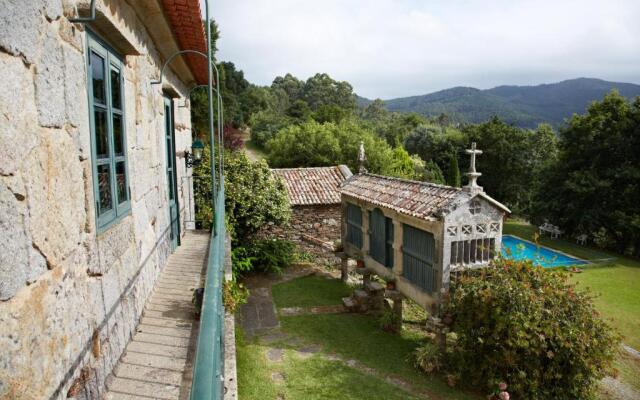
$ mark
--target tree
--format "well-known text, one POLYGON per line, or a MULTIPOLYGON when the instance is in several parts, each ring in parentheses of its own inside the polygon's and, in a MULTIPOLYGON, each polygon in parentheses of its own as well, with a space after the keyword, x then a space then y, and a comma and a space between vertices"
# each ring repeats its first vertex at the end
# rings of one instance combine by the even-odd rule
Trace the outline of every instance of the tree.
MULTIPOLYGON (((446 184, 442 170, 438 166, 433 160, 428 160, 430 161, 425 162, 425 171, 422 180, 432 183, 441 184, 446 184)), ((415 154, 414 157, 418 157, 415 154)))
POLYGON ((335 105, 342 109, 352 111, 356 110, 356 99, 352 87, 348 82, 342 81, 335 81, 327 74, 323 73, 319 73, 305 81, 303 92, 303 98, 307 103, 312 111, 317 111, 321 105, 335 105))
MULTIPOLYGON (((479 184, 492 196, 509 206, 514 212, 526 214, 529 210, 535 187, 533 183, 536 168, 535 161, 531 157, 533 149, 530 147, 532 132, 527 130, 508 125, 496 117, 482 124, 465 127, 464 132, 467 137, 466 147, 476 141, 478 148, 484 152, 477 160, 477 168, 482 174, 479 184)), ((465 160, 466 168, 469 160, 465 160)))
POLYGON ((534 219, 539 221, 547 218, 559 225, 569 234, 589 233, 599 246, 624 253, 640 256, 640 187, 637 183, 640 179, 640 96, 631 103, 614 90, 599 102, 594 102, 583 115, 575 115, 570 119, 566 128, 560 130, 558 158, 544 169, 542 183, 534 202, 534 219))
POLYGON ((447 178, 447 184, 454 187, 461 187, 461 178, 460 171, 458 165, 457 157, 453 153, 450 157, 449 168, 447 178))
POLYGON ((287 115, 297 121, 301 122, 310 119, 311 115, 311 111, 309 107, 305 101, 301 100, 295 100, 290 106, 287 110, 287 115))
POLYGON ((347 164, 352 171, 356 171, 358 167, 357 155, 360 142, 363 142, 367 156, 367 167, 370 172, 412 179, 420 179, 423 161, 409 155, 402 147, 392 149, 385 141, 378 137, 364 125, 353 119, 346 119, 338 123, 327 123, 321 124, 313 120, 305 122, 299 125, 291 125, 283 129, 271 140, 267 143, 268 159, 270 165, 274 167, 305 167, 328 166, 340 164, 347 164))

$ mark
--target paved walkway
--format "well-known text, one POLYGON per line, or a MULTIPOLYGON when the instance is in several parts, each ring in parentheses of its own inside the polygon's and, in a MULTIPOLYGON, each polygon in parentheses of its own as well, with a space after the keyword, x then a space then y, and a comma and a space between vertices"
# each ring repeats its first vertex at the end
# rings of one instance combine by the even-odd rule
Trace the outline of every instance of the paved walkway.
POLYGON ((192 304, 193 288, 200 287, 208 252, 209 234, 191 231, 186 233, 181 245, 169 258, 168 263, 162 272, 146 305, 136 333, 124 353, 107 382, 107 392, 105 399, 111 400, 122 399, 159 399, 168 400, 188 398, 191 384, 192 363, 197 337, 198 324, 194 317, 194 308, 192 304))

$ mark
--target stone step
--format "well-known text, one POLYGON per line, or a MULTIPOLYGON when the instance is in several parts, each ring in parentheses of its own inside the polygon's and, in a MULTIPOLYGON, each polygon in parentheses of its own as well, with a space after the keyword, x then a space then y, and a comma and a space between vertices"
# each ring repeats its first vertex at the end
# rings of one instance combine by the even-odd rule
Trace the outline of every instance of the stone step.
POLYGON ((342 302, 346 310, 350 312, 355 310, 357 308, 357 304, 353 298, 351 297, 343 297, 342 300, 342 302))
POLYGON ((377 282, 369 281, 364 284, 364 290, 368 293, 372 294, 373 293, 377 293, 382 292, 385 288, 383 285, 377 282))
POLYGON ((369 297, 368 293, 362 289, 358 289, 354 291, 353 296, 354 300, 359 304, 366 302, 369 297))
POLYGON ((355 273, 359 274, 360 275, 370 275, 374 274, 374 271, 372 269, 365 267, 361 268, 356 268, 354 269, 355 273))

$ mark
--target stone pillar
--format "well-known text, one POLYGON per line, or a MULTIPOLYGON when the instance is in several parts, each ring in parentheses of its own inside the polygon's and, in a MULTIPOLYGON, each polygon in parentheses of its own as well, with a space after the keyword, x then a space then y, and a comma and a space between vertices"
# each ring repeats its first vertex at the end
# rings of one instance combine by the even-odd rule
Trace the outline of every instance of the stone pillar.
POLYGON ((402 330, 403 316, 403 296, 399 291, 395 290, 386 290, 385 295, 393 301, 393 307, 392 311, 394 316, 394 330, 398 332, 402 330))
POLYGON ((393 247, 394 255, 393 272, 397 275, 402 276, 402 254, 403 232, 403 224, 397 220, 393 219, 394 232, 394 236, 393 247))
POLYGON ((341 280, 346 283, 348 280, 348 257, 343 253, 342 252, 340 256, 341 260, 341 280))

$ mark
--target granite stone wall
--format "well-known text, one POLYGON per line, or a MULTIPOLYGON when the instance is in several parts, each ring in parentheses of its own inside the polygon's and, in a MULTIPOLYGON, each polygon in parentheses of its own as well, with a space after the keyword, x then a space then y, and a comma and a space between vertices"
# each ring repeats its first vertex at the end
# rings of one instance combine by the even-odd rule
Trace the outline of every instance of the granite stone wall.
MULTIPOLYGON (((146 300, 170 252, 162 87, 149 85, 158 76, 162 58, 143 21, 127 0, 98 0, 102 27, 111 27, 104 32, 118 32, 118 36, 103 38, 125 49, 125 102, 128 169, 130 178, 131 212, 105 232, 97 233, 93 195, 85 49, 87 35, 82 25, 69 23, 67 17, 75 15, 75 0, 5 0, 0 8, 0 158, 0 399, 63 399, 69 393, 81 398, 101 398, 105 379, 119 359, 138 322, 146 300)), ((176 108, 176 146, 178 150, 191 146, 189 108, 176 108)), ((189 204, 184 159, 177 159, 181 221, 185 220, 185 205, 189 204)), ((189 83, 169 70, 164 82, 182 97, 187 93, 189 83)))
POLYGON ((296 206, 292 206, 292 213, 290 221, 287 225, 282 227, 270 226, 263 232, 265 236, 294 241, 298 246, 301 251, 307 252, 315 256, 318 262, 324 264, 337 264, 341 261, 336 258, 331 250, 321 245, 320 241, 331 245, 341 239, 340 228, 341 224, 340 205, 336 205, 296 206))

